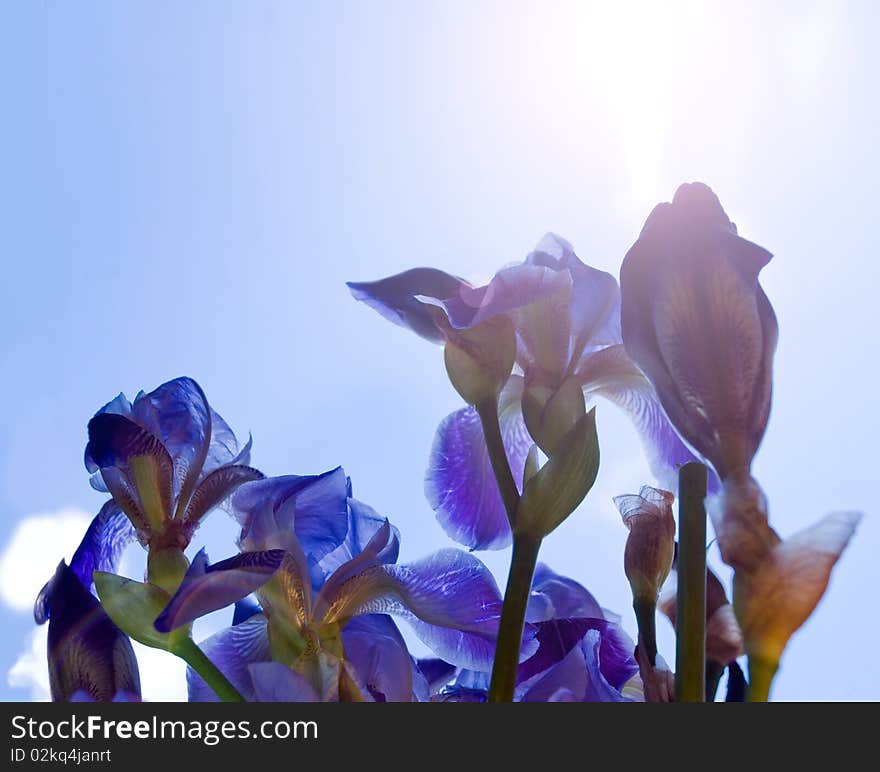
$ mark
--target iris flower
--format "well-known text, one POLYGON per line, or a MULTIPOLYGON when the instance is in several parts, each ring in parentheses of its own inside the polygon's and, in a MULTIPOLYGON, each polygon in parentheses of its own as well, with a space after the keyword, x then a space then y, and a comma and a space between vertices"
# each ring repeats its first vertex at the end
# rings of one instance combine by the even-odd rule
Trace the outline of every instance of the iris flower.
MULTIPOLYGON (((204 645, 206 653, 247 699, 314 700, 410 700, 426 693, 426 686, 389 614, 407 619, 414 631, 438 656, 462 668, 487 669, 491 666, 502 600, 490 571, 472 555, 448 548, 411 564, 396 565, 399 543, 398 531, 371 508, 351 497, 349 482, 341 468, 317 476, 269 478, 242 486, 232 498, 232 511, 242 526, 239 556, 210 566, 203 552, 194 560, 177 593, 156 621, 158 631, 168 632, 256 592, 262 610, 210 639, 204 645)), ((191 699, 201 700, 212 696, 192 671, 189 677, 191 699)))
MULTIPOLYGON (((97 673, 82 690, 96 699, 110 699, 117 690, 136 692, 137 667, 127 638, 112 624, 92 594, 94 571, 115 572, 124 549, 136 538, 149 549, 152 562, 156 554, 173 553, 185 560, 182 553, 205 514, 226 499, 242 482, 262 478, 261 473, 249 466, 250 440, 242 449, 226 422, 210 407, 199 385, 190 378, 175 378, 148 394, 139 393, 132 403, 122 393, 98 411, 88 424, 89 441, 84 455, 93 488, 111 494, 89 526, 68 567, 61 568, 40 592, 33 611, 38 625, 50 620, 49 640, 82 638, 87 632, 97 673), (113 668, 102 668, 100 658, 114 661, 113 668)), ((50 674, 60 674, 86 666, 88 660, 78 660, 85 648, 62 645, 50 647, 50 674)), ((66 687, 53 687, 53 699, 70 699, 72 692, 66 687)), ((67 676, 52 679, 68 682, 67 676)))
MULTIPOLYGON (((527 624, 538 645, 534 654, 520 663, 514 700, 525 702, 563 701, 586 702, 613 702, 630 701, 641 697, 637 679, 638 667, 633 655, 635 645, 619 625, 619 617, 601 607, 592 594, 572 579, 557 574, 544 564, 537 564, 526 616, 527 624)), ((453 683, 434 688, 436 701, 485 701, 489 686, 489 672, 466 670, 456 671, 453 683)))
POLYGON ((826 589, 831 571, 859 523, 859 513, 834 513, 783 542, 769 524, 767 500, 751 474, 752 461, 766 430, 771 404, 773 358, 779 330, 773 309, 757 278, 772 256, 767 250, 739 236, 713 191, 702 183, 682 184, 671 203, 661 203, 651 212, 636 243, 630 248, 621 267, 623 337, 627 352, 653 382, 667 415, 681 435, 711 462, 724 484, 720 505, 709 507, 723 560, 734 568, 734 605, 750 660, 751 684, 758 699, 765 698, 786 641, 810 615, 826 589))
MULTIPOLYGON (((620 326, 620 293, 615 277, 581 263, 569 243, 550 233, 522 263, 501 269, 486 286, 474 287, 469 282, 433 268, 417 268, 379 281, 348 283, 352 294, 394 323, 440 344, 454 337, 456 331, 466 330, 503 315, 512 322, 516 337, 516 366, 499 397, 499 419, 503 440, 516 485, 521 490, 526 459, 534 439, 540 441, 540 409, 529 412, 529 406, 546 405, 551 395, 579 390, 589 397, 601 395, 627 411, 642 437, 653 473, 668 488, 679 465, 696 459, 668 423, 652 386, 623 350, 620 326)), ((425 484, 426 495, 443 528, 453 539, 472 549, 501 549, 512 542, 509 522, 494 476, 477 410, 471 406, 454 412, 441 422, 433 442, 425 484)))

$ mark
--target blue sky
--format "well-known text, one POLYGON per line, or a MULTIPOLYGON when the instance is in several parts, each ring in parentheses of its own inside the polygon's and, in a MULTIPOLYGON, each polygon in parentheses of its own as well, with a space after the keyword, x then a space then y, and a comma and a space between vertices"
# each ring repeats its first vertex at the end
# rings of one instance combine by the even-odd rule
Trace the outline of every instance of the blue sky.
MULTIPOLYGON (((786 652, 774 695, 781 699, 878 699, 880 670, 868 653, 880 629, 874 609, 877 579, 876 458, 876 234, 878 13, 871 2, 640 3, 386 2, 5 3, 0 14, 0 75, 6 120, 0 126, 4 186, 0 186, 2 437, 0 453, 0 590, 5 634, 0 641, 0 699, 28 699, 27 679, 6 676, 30 643, 33 626, 21 595, 29 583, 15 573, 53 567, 62 555, 56 518, 97 511, 102 499, 90 489, 82 460, 87 420, 106 401, 187 373, 200 381, 213 405, 240 434, 254 433, 254 462, 269 474, 318 472, 343 464, 357 493, 402 530, 404 560, 450 545, 423 498, 423 475, 434 428, 460 402, 444 376, 441 352, 351 300, 344 283, 429 264, 477 280, 522 257, 550 229, 570 240, 583 260, 614 274, 651 208, 687 180, 711 184, 742 234, 775 252, 761 279, 780 320, 773 413, 754 471, 770 498, 772 525, 787 536, 835 509, 861 510, 867 514, 833 576, 828 595, 786 652), (22 534, 23 523, 41 512, 49 524, 22 534)), ((626 532, 609 498, 651 481, 632 428, 611 404, 599 403, 598 416, 603 455, 598 484, 579 511, 546 541, 542 559, 585 584, 634 631, 621 559, 626 532)), ((200 534, 214 559, 232 552, 233 525, 218 512, 200 534)), ((660 652, 673 661, 672 633, 661 621, 660 652)), ((503 585, 507 554, 484 556, 503 585)))

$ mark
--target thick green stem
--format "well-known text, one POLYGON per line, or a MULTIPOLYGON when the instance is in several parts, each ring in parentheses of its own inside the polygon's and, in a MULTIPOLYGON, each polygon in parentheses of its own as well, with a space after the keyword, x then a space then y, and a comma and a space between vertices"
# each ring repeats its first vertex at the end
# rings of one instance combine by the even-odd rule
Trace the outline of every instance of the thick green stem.
POLYGON ((510 468, 499 423, 497 398, 476 404, 475 408, 480 418, 484 436, 493 470, 511 527, 515 527, 515 519, 519 501, 519 493, 510 468))
POLYGON ((768 702, 770 697, 770 690, 773 679, 778 669, 778 662, 754 656, 750 656, 748 660, 749 676, 749 682, 747 690, 747 702, 768 702))
POLYGON ((173 645, 172 652, 187 662, 212 689, 223 702, 245 702, 244 698, 215 665, 190 638, 185 638, 173 645))
POLYGON ((541 539, 530 535, 514 535, 511 566, 505 593, 488 698, 489 702, 513 702, 526 609, 531 589, 531 585, 541 543, 541 539))
POLYGON ((703 464, 693 462, 682 466, 679 475, 679 541, 678 564, 676 668, 675 678, 676 700, 682 702, 701 702, 705 700, 706 584, 706 520, 705 501, 707 486, 707 471, 703 464))

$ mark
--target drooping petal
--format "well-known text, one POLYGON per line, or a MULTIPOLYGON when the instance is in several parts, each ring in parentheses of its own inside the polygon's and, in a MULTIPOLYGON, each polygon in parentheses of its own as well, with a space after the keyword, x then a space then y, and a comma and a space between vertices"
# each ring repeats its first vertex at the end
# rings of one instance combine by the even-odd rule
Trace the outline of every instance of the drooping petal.
MULTIPOLYGON (((346 620, 362 614, 381 613, 397 614, 407 619, 418 636, 440 657, 457 666, 478 670, 490 669, 494 654, 494 648, 501 608, 501 597, 493 576, 481 562, 471 555, 458 550, 445 549, 415 563, 406 565, 376 566, 351 578, 340 586, 333 595, 327 597, 327 610, 324 620, 329 623, 346 620)), ((526 631, 524 649, 526 657, 533 652, 531 631, 526 631)))
POLYGON ((156 619, 154 625, 159 632, 168 633, 204 615, 234 603, 249 595, 264 585, 280 568, 286 554, 282 549, 257 552, 246 552, 212 565, 208 565, 205 551, 201 550, 194 559, 176 592, 167 606, 156 619))
POLYGON ((244 484, 234 494, 231 501, 233 513, 242 526, 241 545, 247 550, 284 549, 292 553, 300 550, 313 562, 319 561, 342 543, 348 531, 348 483, 344 471, 340 467, 317 476, 290 476, 272 477, 244 484))
POLYGON ((137 663, 130 641, 112 622, 93 595, 85 588, 73 571, 62 561, 49 585, 49 594, 45 602, 50 611, 48 638, 48 656, 50 687, 53 701, 70 701, 77 692, 84 691, 94 701, 112 701, 119 690, 140 697, 140 684, 137 663))
POLYGON ((178 502, 178 513, 182 513, 198 481, 208 453, 212 430, 212 412, 203 391, 196 381, 187 377, 180 377, 167 382, 148 394, 140 395, 132 405, 132 419, 159 439, 173 460, 175 485, 174 492, 178 502))
MULTIPOLYGON (((449 537, 470 549, 502 549, 511 543, 510 525, 492 468, 480 420, 475 408, 469 407, 452 413, 441 422, 433 441, 425 482, 426 496, 440 523, 449 537)), ((520 402, 522 378, 512 376, 499 401, 499 422, 512 473, 517 486, 521 490, 525 461, 532 443, 523 421, 520 402)))
MULTIPOLYGON (((224 629, 199 644, 204 653, 242 695, 247 701, 255 701, 256 691, 249 666, 254 663, 271 661, 267 631, 266 618, 260 613, 240 624, 224 629)), ((192 668, 187 668, 187 681, 189 702, 214 702, 219 700, 216 694, 192 668)))
MULTIPOLYGON (((677 490, 678 467, 686 463, 701 460, 686 446, 669 421, 651 384, 629 358, 621 345, 616 345, 598 351, 586 358, 577 372, 587 394, 594 394, 608 399, 627 413, 640 435, 650 468, 661 487, 671 490, 677 490)), ((708 483, 709 493, 715 493, 721 488, 717 478, 710 469, 708 483)))
POLYGON ((260 471, 248 466, 238 465, 228 465, 216 469, 208 474, 200 481, 195 489, 183 515, 183 521, 195 528, 199 524, 204 515, 219 505, 244 483, 262 479, 264 476, 260 471))
POLYGON ((422 337, 437 343, 444 341, 444 336, 437 326, 429 305, 417 298, 422 297, 440 300, 455 297, 470 286, 465 281, 442 271, 430 268, 415 268, 387 278, 372 282, 348 282, 347 285, 355 299, 365 303, 394 324, 411 330, 422 337))
POLYGON ((413 663, 402 636, 391 618, 385 615, 377 614, 357 617, 348 623, 342 633, 346 661, 351 664, 358 679, 376 702, 413 702, 413 663))
POLYGON ((255 701, 262 702, 317 702, 321 700, 314 688, 303 675, 279 662, 259 662, 248 665, 248 670, 253 687, 255 701))

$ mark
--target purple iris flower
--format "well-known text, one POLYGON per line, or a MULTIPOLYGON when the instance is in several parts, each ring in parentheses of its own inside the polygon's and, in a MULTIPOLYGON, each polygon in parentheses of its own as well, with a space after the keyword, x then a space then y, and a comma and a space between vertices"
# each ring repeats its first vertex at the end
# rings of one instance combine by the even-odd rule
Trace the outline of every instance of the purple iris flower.
MULTIPOLYGON (((526 619, 534 631, 537 648, 531 656, 520 663, 514 700, 526 702, 564 701, 585 702, 619 702, 639 699, 638 666, 634 657, 635 645, 619 625, 619 617, 601 608, 591 593, 575 581, 557 574, 544 564, 538 564, 533 581, 526 619)), ((442 675, 433 682, 433 699, 440 701, 485 701, 489 686, 490 672, 468 670, 442 671, 437 664, 430 663, 432 671, 442 675)))
MULTIPOLYGON (((89 439, 85 452, 85 465, 92 474, 91 483, 95 489, 111 493, 114 511, 121 511, 130 521, 139 540, 150 547, 186 547, 203 517, 212 509, 223 503, 240 484, 263 477, 261 473, 249 466, 251 442, 240 448, 234 434, 226 423, 210 406, 200 386, 191 378, 181 377, 163 384, 149 394, 139 393, 132 403, 122 393, 98 411, 88 424, 89 439)), ((105 513, 105 520, 113 517, 113 513, 105 513)), ((96 544, 96 552, 106 546, 96 544)))
MULTIPOLYGON (((389 613, 407 620, 415 632, 439 657, 460 667, 489 670, 492 663, 502 599, 490 571, 474 557, 459 550, 445 549, 415 563, 398 565, 399 536, 395 528, 371 508, 351 497, 350 483, 341 468, 317 476, 268 478, 243 485, 232 498, 233 513, 242 525, 239 556, 210 566, 202 552, 193 562, 177 593, 156 621, 156 628, 165 633, 256 592, 262 610, 236 614, 239 622, 202 643, 206 654, 246 698, 292 701, 360 700, 403 701, 427 697, 428 688, 389 613)), ((214 698, 202 680, 191 670, 188 677, 191 700, 214 698)), ((535 647, 530 637, 523 648, 526 655, 535 647)))
MULTIPOLYGON (((523 417, 523 392, 552 394, 572 379, 588 397, 601 395, 628 412, 642 437, 652 470, 662 486, 672 487, 677 467, 696 458, 672 428, 649 381, 629 358, 623 348, 620 324, 620 291, 614 276, 581 263, 569 243, 550 233, 522 263, 501 269, 487 285, 478 287, 436 269, 418 268, 379 281, 348 283, 352 294, 389 320, 437 343, 445 342, 454 331, 471 328, 498 315, 505 315, 513 322, 517 343, 516 366, 499 399, 499 421, 514 480, 521 490, 525 460, 533 442, 523 417)), ((468 406, 448 416, 440 423, 431 452, 425 485, 426 495, 443 528, 452 538, 472 549, 499 549, 512 542, 508 519, 494 478, 477 410, 468 406)))
POLYGON ((73 692, 66 684, 77 677, 62 675, 86 666, 90 659, 80 659, 83 651, 68 642, 87 638, 95 660, 111 658, 121 674, 111 678, 114 669, 95 664, 97 674, 82 689, 96 700, 110 700, 119 689, 138 694, 137 667, 128 639, 111 623, 92 594, 94 570, 116 573, 122 552, 136 538, 147 547, 186 547, 194 531, 207 512, 221 504, 245 481, 259 479, 263 474, 248 466, 251 441, 241 449, 230 427, 209 405, 198 383, 189 378, 178 378, 162 385, 149 394, 140 393, 132 403, 122 394, 99 410, 89 423, 85 462, 94 488, 111 494, 89 526, 68 567, 61 568, 39 593, 33 611, 38 625, 50 620, 50 678, 53 682, 53 699, 71 699, 73 692), (52 640, 64 642, 53 647, 52 640))

